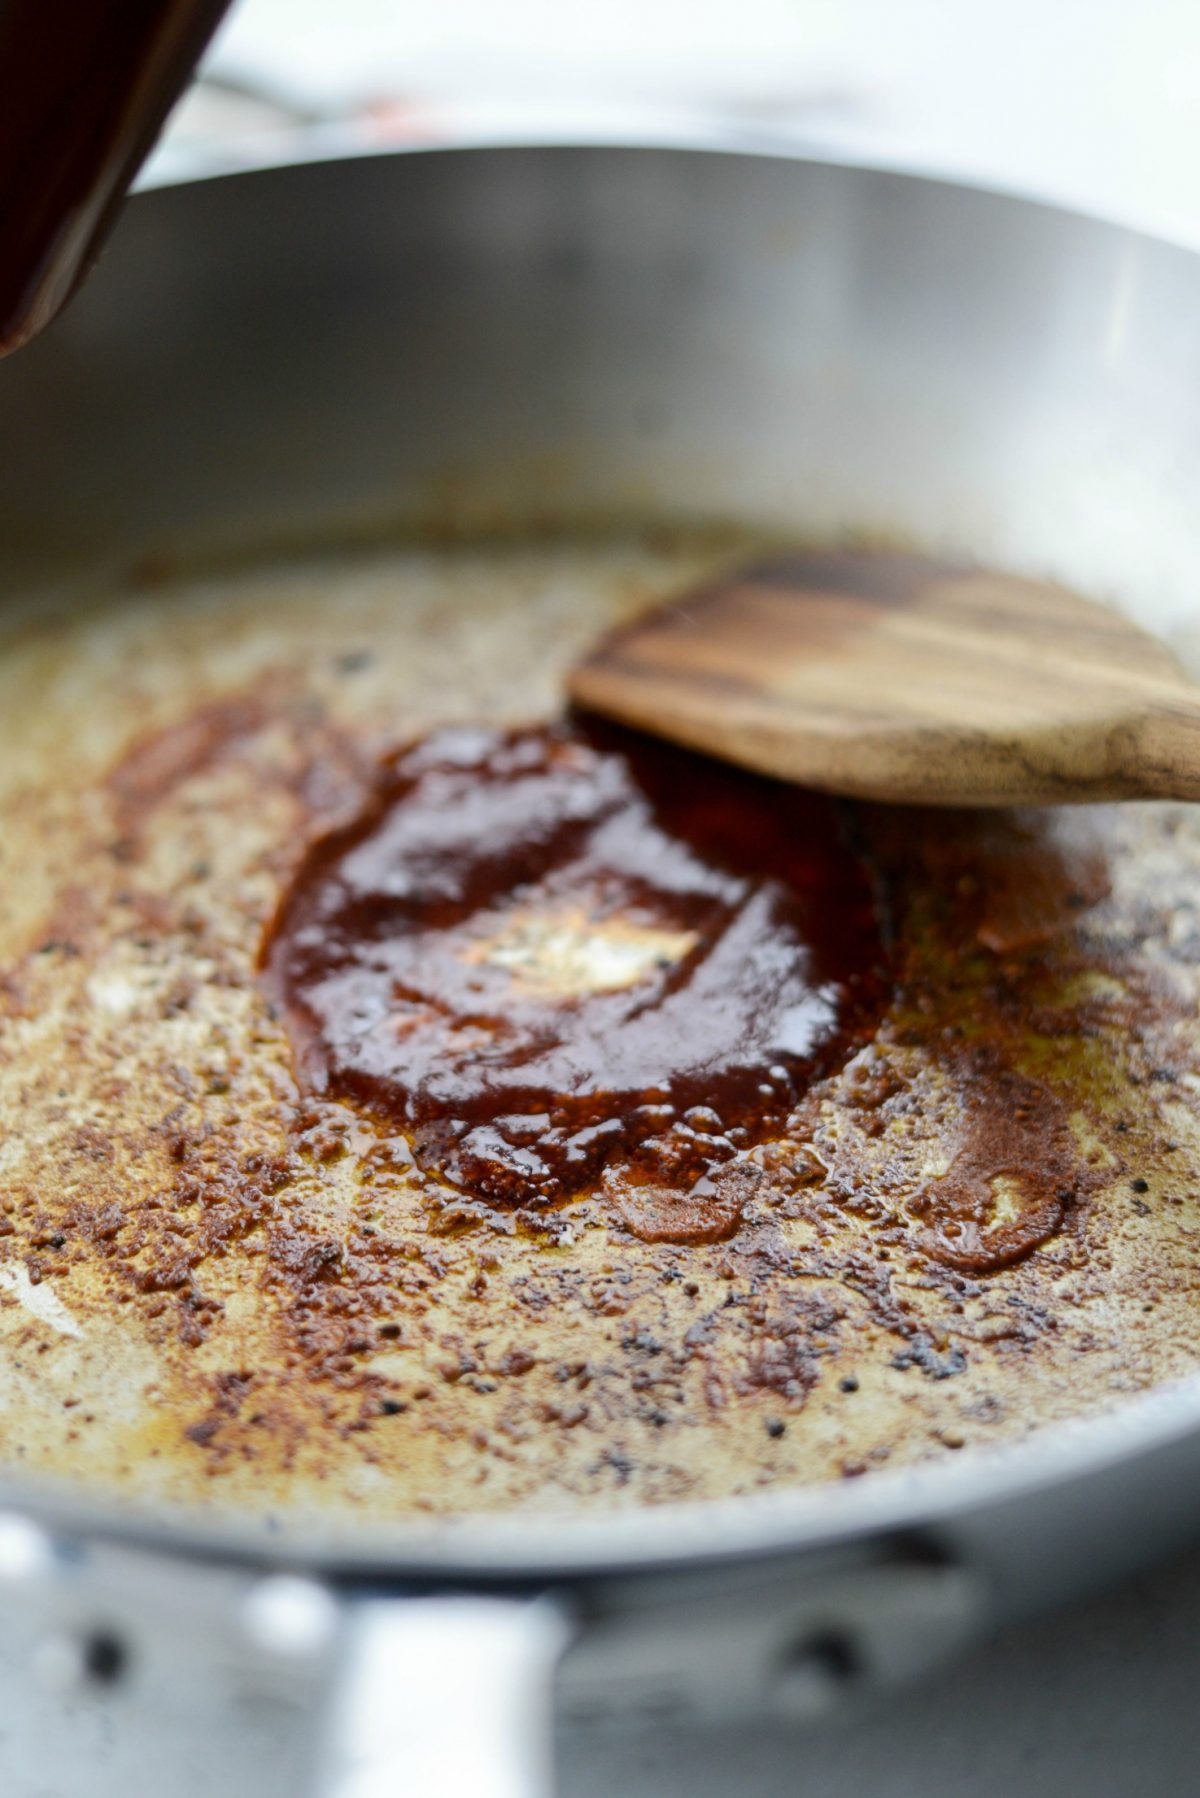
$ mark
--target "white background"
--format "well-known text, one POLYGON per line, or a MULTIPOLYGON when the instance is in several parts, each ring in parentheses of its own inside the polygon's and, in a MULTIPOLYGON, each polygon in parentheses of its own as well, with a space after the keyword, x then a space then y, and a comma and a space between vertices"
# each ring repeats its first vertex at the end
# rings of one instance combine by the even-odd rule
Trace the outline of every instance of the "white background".
MULTIPOLYGON (((240 0, 209 55, 209 71, 267 90, 307 115, 364 119, 374 136, 448 136, 465 124, 520 118, 586 120, 599 113, 720 118, 1058 198, 1200 242, 1200 3, 1196 0, 594 0, 240 0)), ((175 146, 217 132, 278 130, 278 118, 244 107, 202 113, 194 101, 175 124, 175 146)))

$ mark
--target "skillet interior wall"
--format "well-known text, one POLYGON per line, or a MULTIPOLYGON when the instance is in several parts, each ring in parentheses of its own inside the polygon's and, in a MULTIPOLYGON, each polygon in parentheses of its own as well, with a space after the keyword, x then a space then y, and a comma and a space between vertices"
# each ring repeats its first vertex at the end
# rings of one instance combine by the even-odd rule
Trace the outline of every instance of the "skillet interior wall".
POLYGON ((1187 253, 1124 230, 1035 205, 904 175, 713 151, 568 147, 420 152, 235 176, 144 195, 132 201, 103 265, 51 337, 0 367, 0 428, 8 452, 0 509, 0 580, 14 597, 67 563, 92 571, 140 553, 321 534, 354 522, 462 527, 520 518, 728 518, 796 536, 867 533, 1055 577, 1168 625, 1193 613, 1200 353, 1192 329, 1200 279, 1187 253))

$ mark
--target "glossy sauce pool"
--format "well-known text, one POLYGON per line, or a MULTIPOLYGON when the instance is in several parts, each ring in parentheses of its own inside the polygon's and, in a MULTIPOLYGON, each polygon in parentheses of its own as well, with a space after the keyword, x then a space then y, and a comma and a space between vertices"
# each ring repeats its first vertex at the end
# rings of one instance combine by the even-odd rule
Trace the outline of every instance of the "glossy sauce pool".
POLYGON ((602 1182, 629 1228, 647 1240, 711 1241, 731 1234, 759 1174, 745 1154, 783 1124, 813 1077, 837 1067, 877 1022, 887 996, 885 958, 870 871, 849 843, 846 812, 831 801, 626 732, 580 721, 507 731, 460 727, 427 737, 390 760, 363 815, 313 846, 285 899, 265 950, 266 989, 287 1013, 310 1090, 352 1101, 407 1135, 418 1168, 493 1206, 542 1209, 602 1182))

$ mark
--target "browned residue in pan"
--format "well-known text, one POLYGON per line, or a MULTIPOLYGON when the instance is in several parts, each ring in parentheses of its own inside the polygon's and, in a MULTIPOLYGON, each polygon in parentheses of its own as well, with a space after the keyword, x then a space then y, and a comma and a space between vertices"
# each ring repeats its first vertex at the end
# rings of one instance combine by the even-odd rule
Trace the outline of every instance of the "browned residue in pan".
MULTIPOLYGON (((488 637, 480 610, 402 629, 387 586, 327 636, 322 594, 271 622, 253 678, 230 679, 224 645, 178 614, 149 639, 164 668, 189 628, 195 653, 140 731, 128 727, 146 660, 130 657, 101 693, 114 749, 76 779, 52 745, 1 793, 0 876, 11 899, 0 929, 0 1325, 7 1376, 0 1460, 150 1494, 370 1513, 649 1502, 854 1474, 1071 1417, 1200 1364, 1197 1086, 1200 840, 1188 808, 1140 807, 1019 817, 849 809, 838 822, 881 883, 890 983, 825 1059, 797 1060, 785 1101, 735 1127, 747 1133, 697 1181, 628 1144, 555 1192, 457 1177, 450 1156, 417 1140, 431 1116, 397 1120, 367 1094, 320 1088, 260 979, 259 952, 310 844, 377 808, 393 748, 443 720, 422 653, 453 672, 478 717, 505 719, 500 697, 524 682, 533 708, 596 619, 586 607, 569 629, 547 597, 488 637), (355 659, 367 623, 375 634, 377 677, 355 659)), ((614 905, 612 971, 695 954, 696 920, 634 908, 641 939, 614 905)), ((530 977, 530 917, 477 937, 508 978, 530 977)), ((688 1090, 693 1139, 722 1134, 688 1090)), ((32 697, 20 741, 37 736, 32 697)), ((8 695, 37 687, 27 667, 8 695)))

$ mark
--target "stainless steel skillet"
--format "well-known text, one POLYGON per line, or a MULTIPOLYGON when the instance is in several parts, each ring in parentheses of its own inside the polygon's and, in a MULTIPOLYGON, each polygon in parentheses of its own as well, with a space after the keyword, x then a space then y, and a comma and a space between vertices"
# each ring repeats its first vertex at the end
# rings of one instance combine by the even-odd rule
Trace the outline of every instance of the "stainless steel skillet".
MULTIPOLYGON (((1196 549, 1200 266, 1184 251, 1034 205, 892 174, 694 149, 481 148, 315 165, 164 190, 135 200, 100 274, 51 337, 0 369, 0 426, 9 449, 0 500, 4 592, 18 605, 66 574, 193 546, 321 536, 358 523, 480 525, 495 517, 728 516, 814 533, 879 532, 1056 575, 1169 626, 1187 620, 1196 549)), ((233 1689, 300 1698, 315 1738, 328 1692, 343 1692, 330 1778, 363 1792, 418 1766, 424 1738, 449 1790, 457 1754, 478 1753, 498 1782, 508 1761, 460 1723, 471 1653, 486 1644, 480 1687, 512 1691, 493 1716, 498 1741, 522 1725, 518 1694, 547 1689, 561 1648, 561 1707, 746 1713, 775 1702, 803 1710, 932 1660, 989 1623, 1113 1575, 1193 1530, 1200 1394, 1191 1383, 1004 1453, 841 1487, 576 1523, 506 1521, 326 1532, 104 1509, 84 1491, 10 1489, 0 1565, 13 1585, 5 1623, 31 1680, 27 1715, 51 1789, 81 1790, 88 1707, 62 1710, 56 1680, 108 1691, 116 1745, 86 1790, 126 1786, 169 1716, 178 1789, 188 1791, 184 1745, 221 1724, 233 1689), (364 1764, 348 1784, 346 1741, 364 1764)))

